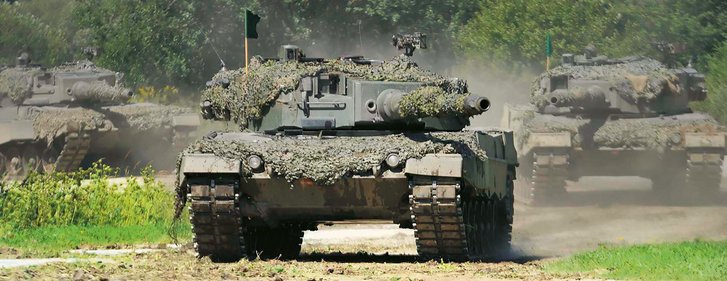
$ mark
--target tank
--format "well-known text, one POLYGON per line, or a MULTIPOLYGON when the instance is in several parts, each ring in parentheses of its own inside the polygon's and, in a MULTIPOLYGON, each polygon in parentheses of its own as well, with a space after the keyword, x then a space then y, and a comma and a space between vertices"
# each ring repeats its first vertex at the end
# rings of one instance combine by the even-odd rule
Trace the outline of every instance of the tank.
POLYGON ((470 93, 464 80, 440 76, 418 67, 407 55, 384 61, 355 57, 332 59, 307 58, 297 46, 283 46, 281 59, 253 58, 248 70, 220 71, 208 85, 202 96, 202 116, 209 119, 226 120, 239 126, 236 132, 213 132, 190 146, 180 157, 178 215, 185 202, 189 201, 196 251, 201 256, 209 256, 215 260, 234 260, 242 258, 295 258, 299 253, 303 230, 316 230, 317 224, 351 220, 386 221, 415 230, 418 252, 422 257, 465 260, 493 257, 508 251, 513 211, 513 183, 517 162, 512 133, 499 129, 463 130, 469 123, 469 117, 483 113, 491 106, 488 99, 470 93))
POLYGON ((547 203, 566 198, 566 179, 575 181, 585 176, 635 176, 652 179, 654 191, 667 193, 668 197, 685 194, 710 196, 719 190, 725 142, 725 129, 707 114, 691 111, 688 102, 705 100, 707 93, 704 82, 704 76, 690 66, 679 68, 669 67, 656 60, 644 57, 631 57, 615 60, 595 55, 591 49, 582 56, 564 55, 562 65, 542 74, 533 82, 530 105, 506 106, 502 120, 502 125, 515 131, 520 163, 521 178, 517 184, 516 197, 527 203, 547 203))
POLYGON ((7 179, 22 179, 30 172, 70 171, 102 159, 106 162, 116 165, 126 171, 152 164, 157 168, 174 169, 175 157, 188 144, 192 133, 199 124, 199 118, 193 110, 174 106, 165 106, 147 103, 128 103, 133 92, 121 85, 121 74, 98 67, 89 61, 80 61, 49 68, 30 64, 29 56, 25 54, 18 58, 18 65, 0 67, 0 174, 7 179))

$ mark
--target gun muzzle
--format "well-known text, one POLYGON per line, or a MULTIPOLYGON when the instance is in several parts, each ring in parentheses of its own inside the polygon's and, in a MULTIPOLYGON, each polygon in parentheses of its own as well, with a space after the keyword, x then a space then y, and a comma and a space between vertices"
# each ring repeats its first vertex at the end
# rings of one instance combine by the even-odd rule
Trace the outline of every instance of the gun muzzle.
POLYGON ((464 106, 466 111, 470 114, 475 115, 480 114, 490 109, 491 103, 487 98, 474 95, 471 95, 466 98, 464 106))

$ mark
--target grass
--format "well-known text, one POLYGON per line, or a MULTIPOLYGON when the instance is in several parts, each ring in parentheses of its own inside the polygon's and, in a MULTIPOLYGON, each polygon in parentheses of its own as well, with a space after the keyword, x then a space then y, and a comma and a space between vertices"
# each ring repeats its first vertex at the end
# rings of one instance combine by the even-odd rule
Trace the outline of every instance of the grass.
POLYGON ((543 265, 545 270, 552 273, 585 273, 600 278, 626 279, 633 280, 727 280, 727 241, 694 241, 686 242, 614 247, 612 246, 603 246, 596 250, 579 254, 543 265))
MULTIPOLYGON (((166 190, 163 184, 155 180, 151 169, 146 169, 143 174, 144 182, 128 181, 122 186, 109 184, 108 178, 118 176, 118 170, 97 162, 92 168, 69 173, 32 174, 22 182, 0 183, 0 254, 9 249, 11 254, 18 253, 25 255, 55 256, 64 250, 85 246, 97 246, 164 243, 172 240, 168 233, 174 220, 174 208, 175 196, 166 190)), ((189 223, 182 219, 173 229, 173 233, 182 241, 188 240, 191 234, 189 223)))
MULTIPOLYGON (((151 224, 149 225, 113 226, 104 225, 96 226, 78 226, 74 225, 64 226, 49 226, 22 230, 0 238, 0 249, 12 249, 12 257, 18 256, 23 257, 58 257, 70 249, 93 247, 123 247, 127 245, 148 244, 156 245, 174 242, 168 234, 169 224, 151 224)), ((188 223, 178 224, 179 241, 188 241, 191 237, 191 231, 188 223)))

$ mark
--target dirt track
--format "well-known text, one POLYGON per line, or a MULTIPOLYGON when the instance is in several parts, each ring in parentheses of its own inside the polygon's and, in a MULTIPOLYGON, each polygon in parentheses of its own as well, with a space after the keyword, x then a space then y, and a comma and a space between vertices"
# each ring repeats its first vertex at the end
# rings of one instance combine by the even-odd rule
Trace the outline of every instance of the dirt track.
POLYGON ((417 261, 413 256, 415 249, 413 232, 388 224, 354 224, 322 226, 320 231, 306 233, 303 247, 304 257, 296 261, 243 261, 232 264, 213 264, 206 260, 196 260, 190 251, 183 252, 166 251, 104 258, 104 263, 58 264, 30 268, 0 269, 0 280, 45 279, 97 280, 104 277, 112 280, 167 279, 334 280, 532 280, 575 279, 584 276, 554 276, 541 271, 539 265, 551 257, 565 255, 597 247, 601 243, 624 244, 701 239, 727 239, 727 191, 707 202, 684 204, 664 203, 649 190, 647 181, 636 179, 595 178, 569 186, 569 199, 558 206, 534 208, 517 204, 513 238, 514 253, 508 260, 496 263, 445 263, 417 261))

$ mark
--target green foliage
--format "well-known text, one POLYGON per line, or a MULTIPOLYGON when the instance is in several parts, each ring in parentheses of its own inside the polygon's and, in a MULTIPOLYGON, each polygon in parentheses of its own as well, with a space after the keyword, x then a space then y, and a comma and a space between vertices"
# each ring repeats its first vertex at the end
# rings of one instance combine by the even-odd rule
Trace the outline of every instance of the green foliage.
POLYGON ((542 69, 545 59, 545 40, 547 32, 552 34, 555 58, 564 53, 580 53, 585 46, 592 43, 603 53, 612 56, 619 56, 639 54, 655 56, 657 52, 651 48, 650 43, 656 41, 665 41, 684 46, 687 52, 681 56, 679 61, 685 63, 691 55, 703 55, 713 49, 722 40, 727 29, 727 5, 724 1, 678 0, 634 0, 614 2, 594 0, 582 1, 552 0, 554 1, 538 0, 497 1, 492 0, 483 2, 480 13, 464 27, 457 37, 457 47, 467 58, 478 58, 499 63, 509 69, 535 68, 542 69))
POLYGON ((708 96, 706 100, 702 102, 696 102, 691 105, 696 109, 707 112, 718 119, 721 123, 727 123, 727 41, 720 46, 715 53, 708 57, 707 61, 707 65, 709 73, 706 77, 708 92, 708 96))
POLYGON ((610 6, 597 1, 539 0, 491 1, 483 1, 480 13, 462 29, 457 38, 458 46, 465 56, 499 63, 511 69, 521 69, 543 64, 545 60, 546 34, 551 33, 554 52, 556 56, 564 52, 573 52, 581 49, 590 42, 609 40, 614 36, 607 31, 614 23, 615 18, 610 10, 610 6))
POLYGON ((195 52, 204 39, 204 34, 196 25, 194 1, 172 1, 160 0, 144 1, 85 0, 77 2, 74 15, 80 27, 89 29, 94 42, 102 51, 97 61, 99 65, 125 73, 126 80, 133 85, 144 82, 167 83, 189 79, 194 75, 193 68, 195 63, 199 63, 195 52))
POLYGON ((159 182, 155 181, 149 169, 145 170, 143 183, 129 180, 124 188, 108 183, 107 179, 117 175, 119 171, 98 163, 89 169, 70 173, 33 174, 22 182, 12 182, 5 185, 0 196, 0 238, 16 230, 50 226, 85 225, 129 226, 134 225, 165 224, 171 223, 174 197, 159 182))
POLYGON ((34 62, 41 63, 55 64, 65 61, 71 56, 64 35, 64 30, 56 27, 47 25, 34 16, 27 14, 21 12, 19 4, 6 4, 0 3, 0 27, 0 49, 0 64, 15 64, 15 59, 21 51, 26 51, 30 53, 34 62))
POLYGON ((576 255, 549 263, 545 265, 545 270, 552 272, 585 273, 594 275, 598 278, 648 280, 723 280, 727 274, 727 241, 717 242, 694 241, 690 242, 630 246, 626 247, 611 247, 605 246, 596 250, 576 255))

